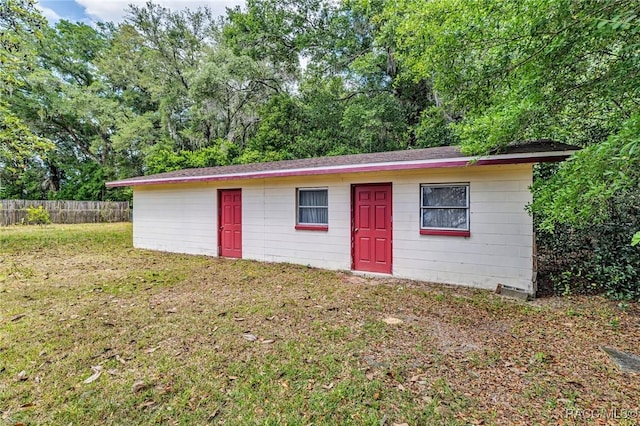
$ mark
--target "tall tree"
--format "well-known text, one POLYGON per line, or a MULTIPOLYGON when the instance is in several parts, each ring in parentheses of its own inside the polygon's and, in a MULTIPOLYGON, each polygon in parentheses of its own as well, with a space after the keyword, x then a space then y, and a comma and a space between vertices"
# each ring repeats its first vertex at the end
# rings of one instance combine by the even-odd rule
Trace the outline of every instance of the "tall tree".
POLYGON ((257 61, 246 55, 237 55, 222 45, 210 49, 193 76, 193 84, 189 95, 195 104, 191 109, 194 118, 205 131, 202 135, 207 143, 217 137, 237 143, 243 149, 249 138, 253 136, 258 119, 257 113, 260 106, 268 100, 271 95, 282 92, 282 83, 276 76, 269 64, 263 61, 257 61))
MULTIPOLYGON (((277 2, 270 0, 251 0, 244 10, 238 8, 228 14, 228 23, 224 28, 225 42, 238 52, 273 63, 275 69, 281 69, 284 62, 289 77, 298 81, 288 91, 289 98, 295 102, 277 106, 277 115, 281 116, 285 111, 296 112, 290 120, 302 120, 294 126, 287 125, 288 130, 295 128, 299 135, 284 138, 292 145, 284 150, 290 155, 307 156, 357 152, 381 151, 409 147, 441 145, 455 142, 442 119, 431 125, 424 125, 425 119, 437 115, 429 81, 404 78, 400 71, 403 66, 395 54, 395 40, 391 37, 378 37, 381 24, 373 19, 383 10, 384 2, 346 1, 340 4, 315 0, 300 2, 277 2), (316 115, 312 110, 328 112, 316 115), (296 103, 299 108, 289 108, 296 103)), ((282 136, 281 129, 271 127, 284 121, 262 109, 258 145, 272 146, 263 139, 266 134, 282 136)), ((280 97, 277 101, 289 102, 286 97, 280 97)))
POLYGON ((414 78, 429 78, 450 111, 455 111, 459 118, 453 127, 468 152, 484 153, 514 141, 533 138, 552 138, 586 147, 575 159, 562 165, 557 175, 540 190, 534 209, 544 216, 543 226, 550 229, 556 222, 570 222, 584 226, 591 221, 605 218, 606 202, 616 193, 639 187, 640 139, 638 130, 640 98, 640 7, 637 3, 618 0, 594 1, 560 0, 486 1, 434 0, 429 2, 406 0, 387 4, 385 13, 381 17, 396 40, 401 58, 406 62, 414 78))
POLYGON ((94 63, 107 47, 108 41, 103 29, 91 27, 81 23, 73 24, 66 21, 59 21, 54 28, 45 28, 37 50, 37 67, 22 75, 23 85, 12 101, 12 107, 30 128, 54 142, 55 148, 48 157, 39 162, 31 162, 29 167, 42 169, 42 180, 41 197, 58 192, 68 180, 81 183, 74 175, 92 173, 83 180, 93 188, 73 188, 85 196, 89 193, 92 198, 102 198, 106 195, 104 185, 101 181, 114 175, 104 172, 111 165, 113 147, 111 137, 117 130, 120 122, 128 121, 129 115, 121 106, 116 95, 102 79, 94 63))
MULTIPOLYGON (((177 148, 193 150, 201 147, 202 138, 194 136, 192 107, 194 102, 190 95, 192 80, 204 56, 206 46, 214 44, 216 25, 209 9, 203 8, 175 12, 155 4, 149 2, 143 7, 131 6, 126 23, 121 27, 120 44, 116 53, 125 70, 131 70, 135 79, 132 83, 143 88, 157 106, 164 132, 177 148), (138 66, 143 66, 135 70, 131 69, 138 66), (128 65, 124 63, 132 59, 128 65)), ((206 138, 211 129, 206 123, 200 130, 206 138)), ((112 68, 111 74, 122 75, 122 71, 112 68)))
MULTIPOLYGON (((34 0, 7 0, 0 3, 0 179, 16 179, 25 167, 28 160, 35 155, 43 156, 52 146, 51 142, 32 131, 12 109, 11 102, 13 95, 22 88, 21 74, 35 66, 35 47, 46 21, 36 9, 34 0)), ((0 180, 0 197, 2 194, 2 184, 0 180)))

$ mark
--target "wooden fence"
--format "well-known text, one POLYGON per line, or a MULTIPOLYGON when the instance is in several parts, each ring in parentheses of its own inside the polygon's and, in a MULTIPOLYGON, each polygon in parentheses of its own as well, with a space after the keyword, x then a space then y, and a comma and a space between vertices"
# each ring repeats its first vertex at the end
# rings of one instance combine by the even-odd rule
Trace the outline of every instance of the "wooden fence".
POLYGON ((120 222, 129 221, 131 216, 130 211, 129 202, 74 201, 32 200, 0 200, 0 225, 4 226, 9 225, 27 223, 27 209, 42 206, 48 212, 52 223, 61 223, 65 224, 82 223, 115 222, 120 222))

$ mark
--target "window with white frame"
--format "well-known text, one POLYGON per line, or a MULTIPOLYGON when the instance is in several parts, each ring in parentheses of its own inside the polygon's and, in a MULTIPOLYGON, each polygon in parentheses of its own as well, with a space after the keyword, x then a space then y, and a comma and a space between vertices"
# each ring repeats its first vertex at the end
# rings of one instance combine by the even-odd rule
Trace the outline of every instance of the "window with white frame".
POLYGON ((297 224, 302 225, 328 226, 328 188, 297 188, 297 224))
POLYGON ((469 231, 469 183, 454 183, 450 184, 421 184, 421 229, 427 230, 432 229, 436 230, 469 231))

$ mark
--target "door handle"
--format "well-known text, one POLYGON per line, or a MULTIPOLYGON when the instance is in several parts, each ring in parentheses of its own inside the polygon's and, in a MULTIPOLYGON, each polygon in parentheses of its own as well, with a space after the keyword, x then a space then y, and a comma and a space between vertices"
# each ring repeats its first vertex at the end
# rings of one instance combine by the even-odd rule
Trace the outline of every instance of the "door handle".
POLYGON ((224 226, 222 226, 221 225, 220 230, 223 230, 224 228, 224 226))
POLYGON ((354 231, 354 232, 358 232, 359 230, 359 228, 355 228, 354 231))

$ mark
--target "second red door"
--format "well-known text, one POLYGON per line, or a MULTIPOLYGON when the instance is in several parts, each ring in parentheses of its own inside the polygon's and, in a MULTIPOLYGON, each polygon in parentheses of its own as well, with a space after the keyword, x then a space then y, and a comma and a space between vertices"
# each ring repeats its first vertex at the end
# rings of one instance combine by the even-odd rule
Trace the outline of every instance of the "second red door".
POLYGON ((242 203, 241 190, 220 190, 219 195, 219 201, 220 205, 219 212, 219 236, 220 256, 238 258, 242 258, 242 203))
POLYGON ((370 185, 358 185, 353 188, 353 203, 352 207, 353 221, 353 270, 386 273, 392 273, 392 221, 391 184, 372 184, 370 185))

